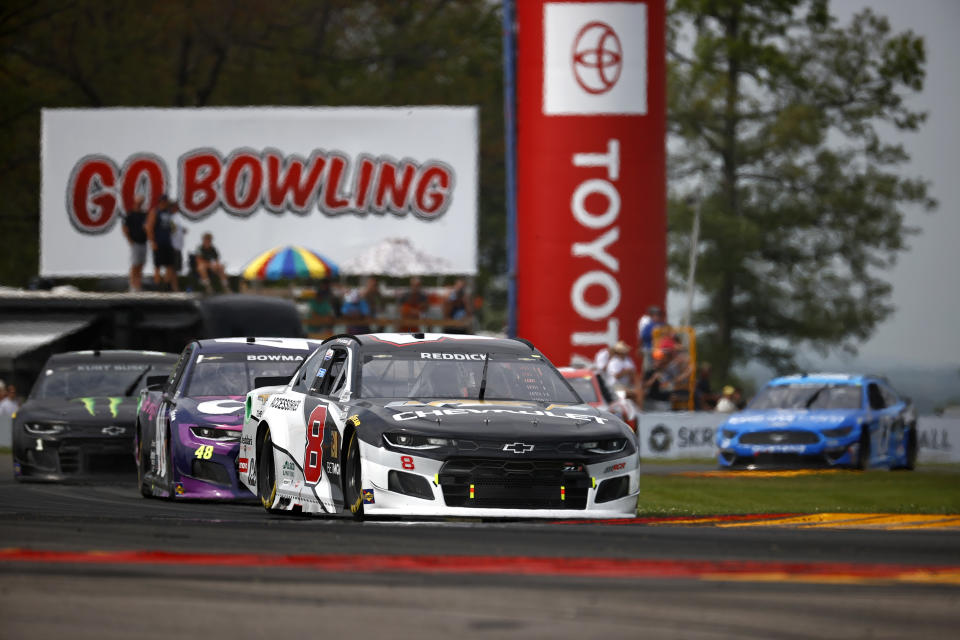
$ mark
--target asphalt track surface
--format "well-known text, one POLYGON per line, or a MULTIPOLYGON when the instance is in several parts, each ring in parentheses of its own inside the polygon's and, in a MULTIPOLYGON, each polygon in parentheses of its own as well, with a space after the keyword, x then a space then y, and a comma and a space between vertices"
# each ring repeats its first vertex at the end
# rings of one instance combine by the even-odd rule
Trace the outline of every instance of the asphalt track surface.
POLYGON ((960 532, 947 530, 911 531, 692 527, 634 524, 520 522, 370 522, 267 515, 258 505, 178 503, 141 498, 131 479, 92 485, 18 484, 12 480, 9 455, 0 455, 0 638, 261 638, 339 637, 425 638, 458 636, 474 638, 954 638, 960 625, 960 532))

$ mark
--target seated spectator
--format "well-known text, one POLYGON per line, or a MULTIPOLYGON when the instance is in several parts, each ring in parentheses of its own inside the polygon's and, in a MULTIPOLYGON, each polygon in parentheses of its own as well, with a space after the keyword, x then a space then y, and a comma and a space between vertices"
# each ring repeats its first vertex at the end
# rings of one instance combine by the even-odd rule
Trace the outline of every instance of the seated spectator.
POLYGON ((208 232, 203 234, 201 245, 198 247, 196 256, 197 270, 202 284, 207 293, 213 292, 209 277, 210 272, 216 274, 219 278, 224 292, 229 292, 230 288, 225 271, 224 267, 219 258, 219 253, 212 241, 212 234, 208 232))
POLYGON ((4 395, 0 403, 0 415, 12 415, 19 409, 20 403, 16 392, 16 388, 12 383, 6 386, 4 395))
POLYGON ((717 402, 715 411, 721 413, 732 413, 737 411, 738 409, 735 398, 737 394, 735 387, 728 385, 723 388, 721 397, 717 402))
POLYGON ((400 298, 399 302, 401 323, 397 331, 404 332, 417 332, 421 330, 419 321, 426 312, 429 305, 428 299, 421 289, 421 282, 419 278, 413 277, 410 282, 410 287, 406 293, 400 298))
POLYGON ((366 319, 370 317, 369 307, 366 301, 362 298, 358 289, 352 289, 346 294, 341 310, 341 315, 347 320, 347 332, 353 334, 360 334, 369 333, 369 325, 357 322, 366 319))
POLYGON ((718 396, 712 392, 711 381, 712 368, 710 363, 705 362, 700 365, 697 379, 694 391, 694 407, 696 411, 712 410, 718 400, 718 396))
POLYGON ((660 352, 652 373, 644 382, 646 397, 652 400, 663 402, 671 402, 675 396, 688 397, 690 377, 693 372, 692 364, 685 349, 678 348, 678 344, 673 338, 667 337, 662 340, 657 347, 660 352))
MULTIPOLYGON (((471 316, 471 310, 469 300, 466 291, 466 282, 461 278, 456 281, 444 302, 443 307, 444 319, 461 320, 468 320, 471 316)), ((446 333, 467 333, 467 328, 462 326, 445 326, 446 333)))
POLYGON ((327 332, 332 331, 333 327, 332 318, 339 317, 341 304, 333 290, 329 279, 322 279, 317 284, 314 292, 314 296, 308 303, 311 314, 322 320, 316 328, 321 331, 327 332))

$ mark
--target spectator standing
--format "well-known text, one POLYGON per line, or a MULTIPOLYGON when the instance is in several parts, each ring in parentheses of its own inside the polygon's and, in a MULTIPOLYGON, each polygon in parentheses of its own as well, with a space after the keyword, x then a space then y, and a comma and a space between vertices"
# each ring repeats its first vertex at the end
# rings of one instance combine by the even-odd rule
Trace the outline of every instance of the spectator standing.
POLYGON ((140 195, 135 197, 133 209, 125 214, 122 229, 130 248, 129 290, 135 292, 142 291, 142 275, 147 253, 147 235, 145 229, 147 214, 144 210, 144 196, 140 195))
POLYGON ((646 397, 654 401, 671 402, 674 395, 688 397, 690 377, 693 373, 691 361, 685 349, 679 349, 676 341, 672 338, 666 337, 658 344, 658 349, 662 354, 661 358, 655 361, 654 371, 644 382, 646 397))
MULTIPOLYGON (((466 283, 464 279, 460 278, 456 282, 444 301, 443 310, 445 319, 458 320, 469 320, 471 312, 470 303, 466 290, 466 283)), ((445 332, 454 334, 461 333, 467 333, 467 327, 455 325, 445 327, 445 332)))
POLYGON ((617 341, 609 350, 610 354, 602 373, 609 389, 623 389, 635 394, 639 386, 639 378, 636 366, 630 355, 630 346, 622 341, 617 341))
POLYGON ((166 194, 162 194, 148 212, 145 227, 147 238, 153 251, 153 259, 154 267, 157 272, 162 271, 161 280, 166 282, 172 291, 178 291, 179 287, 177 278, 175 250, 173 246, 174 216, 179 209, 177 204, 169 199, 166 194))
POLYGON ((16 394, 16 388, 12 383, 6 386, 4 395, 2 400, 0 400, 0 415, 12 416, 21 406, 16 394))
POLYGON ((201 243, 198 248, 196 254, 196 264, 201 283, 207 293, 212 293, 213 291, 210 281, 210 273, 215 274, 219 279, 224 292, 231 292, 229 282, 225 273, 225 268, 220 259, 219 253, 213 243, 213 238, 212 233, 207 232, 203 234, 201 243))
POLYGON ((637 331, 638 345, 642 359, 642 364, 644 371, 650 370, 654 365, 652 356, 654 346, 653 342, 654 332, 657 328, 665 325, 665 317, 661 307, 652 304, 647 310, 646 314, 641 317, 638 322, 637 331))
MULTIPOLYGON (((370 317, 379 317, 383 312, 384 308, 383 297, 379 287, 378 279, 374 276, 369 276, 363 288, 360 293, 361 298, 367 302, 370 317)), ((377 327, 373 327, 374 332, 380 329, 377 327)))
POLYGON ((400 332, 416 332, 421 331, 420 320, 427 311, 429 304, 427 297, 421 289, 421 281, 417 276, 410 279, 410 286, 406 293, 400 298, 399 302, 401 321, 399 329, 400 332))
POLYGON ((362 298, 359 289, 351 289, 346 295, 340 312, 347 322, 347 332, 353 334, 360 334, 369 333, 369 325, 358 322, 369 318, 370 312, 368 303, 362 298))
POLYGON ((694 408, 698 411, 709 410, 713 409, 718 398, 712 391, 711 383, 712 367, 709 362, 705 362, 700 365, 694 391, 694 408))

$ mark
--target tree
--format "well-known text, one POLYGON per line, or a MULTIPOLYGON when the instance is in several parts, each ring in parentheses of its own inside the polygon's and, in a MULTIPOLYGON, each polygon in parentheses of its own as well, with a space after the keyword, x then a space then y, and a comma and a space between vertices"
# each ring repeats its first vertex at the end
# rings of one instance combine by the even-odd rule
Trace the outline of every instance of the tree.
POLYGON ((882 270, 891 266, 913 230, 905 225, 903 209, 912 203, 931 210, 936 204, 928 195, 926 181, 903 177, 898 168, 909 159, 902 146, 884 141, 883 132, 918 129, 925 115, 909 109, 904 97, 923 88, 925 56, 923 39, 909 32, 893 34, 887 20, 866 9, 842 29, 829 14, 827 0, 674 0, 670 10, 668 44, 668 114, 671 139, 670 239, 673 273, 685 273, 694 210, 702 212, 696 285, 706 298, 693 317, 700 331, 701 349, 722 379, 736 363, 753 360, 783 371, 794 366, 793 355, 804 345, 824 353, 835 347, 853 352, 893 310, 882 270))

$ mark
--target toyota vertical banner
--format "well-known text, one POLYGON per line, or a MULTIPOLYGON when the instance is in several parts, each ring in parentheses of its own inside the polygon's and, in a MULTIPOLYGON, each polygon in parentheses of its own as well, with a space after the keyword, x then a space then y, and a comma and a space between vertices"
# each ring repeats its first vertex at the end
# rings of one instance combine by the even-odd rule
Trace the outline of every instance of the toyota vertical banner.
POLYGON ((600 347, 620 338, 635 346, 637 320, 649 304, 663 304, 666 292, 665 50, 665 8, 663 0, 607 2, 574 2, 526 0, 517 3, 517 334, 532 340, 557 364, 570 362, 575 355, 591 358, 600 347))

